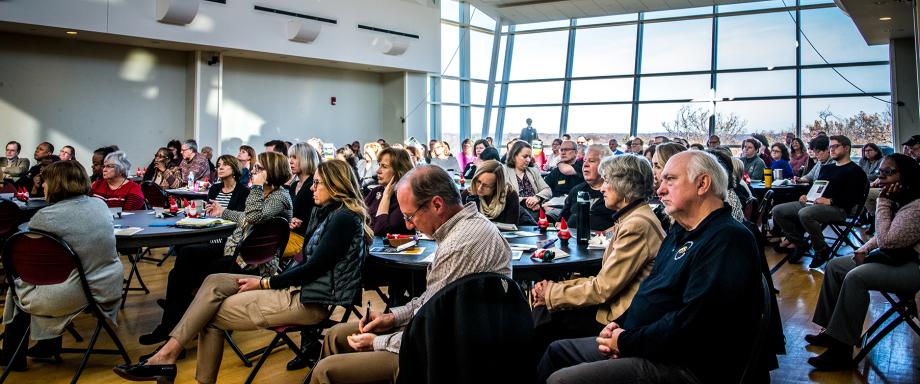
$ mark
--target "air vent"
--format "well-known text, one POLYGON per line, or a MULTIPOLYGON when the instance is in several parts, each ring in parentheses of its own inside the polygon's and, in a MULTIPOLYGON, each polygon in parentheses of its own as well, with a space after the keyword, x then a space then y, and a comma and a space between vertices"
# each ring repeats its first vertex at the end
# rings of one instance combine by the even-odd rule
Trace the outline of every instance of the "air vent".
POLYGON ((298 13, 271 8, 257 5, 253 7, 255 10, 283 15, 317 21, 332 24, 337 24, 337 20, 315 16, 298 13))
POLYGON ((389 34, 399 36, 412 38, 416 39, 420 39, 419 35, 401 32, 380 28, 359 24, 358 24, 357 28, 361 29, 377 32, 389 34))

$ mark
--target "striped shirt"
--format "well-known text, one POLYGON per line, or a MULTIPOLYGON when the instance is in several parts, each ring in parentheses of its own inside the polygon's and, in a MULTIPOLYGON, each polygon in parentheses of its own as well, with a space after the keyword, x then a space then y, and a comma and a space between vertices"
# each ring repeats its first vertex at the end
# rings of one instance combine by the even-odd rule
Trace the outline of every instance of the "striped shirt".
POLYGON ((227 208, 231 199, 232 195, 232 190, 230 193, 226 193, 221 191, 222 192, 219 192, 215 199, 215 200, 221 207, 226 208, 227 208))
MULTIPOLYGON (((421 296, 414 298, 406 305, 392 309, 398 327, 404 327, 421 307, 436 293, 445 286, 469 274, 484 272, 495 272, 511 277, 511 252, 509 244, 493 223, 480 213, 475 203, 467 203, 463 209, 440 226, 433 235, 437 248, 432 262, 428 267, 425 292, 421 296)), ((392 334, 377 336, 374 341, 374 350, 379 351, 383 350, 398 353, 402 336, 402 330, 392 334)))

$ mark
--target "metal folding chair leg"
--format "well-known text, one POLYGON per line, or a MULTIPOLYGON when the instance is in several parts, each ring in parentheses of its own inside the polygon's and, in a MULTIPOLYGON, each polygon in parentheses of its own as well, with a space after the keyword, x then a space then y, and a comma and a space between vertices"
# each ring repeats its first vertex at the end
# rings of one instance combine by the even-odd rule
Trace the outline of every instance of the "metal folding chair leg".
POLYGON ((121 308, 124 309, 128 291, 143 291, 146 295, 150 292, 143 280, 137 267, 137 264, 141 258, 142 253, 139 249, 135 256, 127 255, 130 263, 131 267, 128 277, 125 282, 122 298, 121 308), (140 286, 136 288, 130 286, 135 275, 137 276, 137 280, 140 286))
POLYGON ((27 343, 30 327, 29 326, 18 344, 14 352, 10 357, 10 361, 6 367, 0 375, 0 384, 1 384, 5 381, 9 374, 13 365, 14 357, 17 356, 27 343))

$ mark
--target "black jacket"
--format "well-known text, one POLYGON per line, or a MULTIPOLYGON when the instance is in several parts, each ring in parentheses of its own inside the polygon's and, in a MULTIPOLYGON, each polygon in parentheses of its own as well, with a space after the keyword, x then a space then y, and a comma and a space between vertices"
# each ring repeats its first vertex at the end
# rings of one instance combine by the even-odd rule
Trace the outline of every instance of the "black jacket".
POLYGON ((578 160, 571 165, 575 168, 575 174, 571 175, 565 175, 559 170, 558 166, 552 170, 549 174, 544 177, 544 181, 548 184, 552 191, 554 197, 556 197, 568 194, 573 187, 585 181, 582 172, 583 164, 583 160, 578 160))
POLYGON ((292 231, 294 232, 303 235, 305 232, 307 224, 311 217, 311 214, 314 209, 315 205, 311 188, 313 181, 313 176, 311 175, 304 183, 299 193, 295 193, 297 181, 291 183, 291 184, 288 188, 293 205, 293 218, 300 219, 304 223, 298 228, 292 231))
POLYGON ((494 273, 478 273, 466 276, 446 286, 433 295, 419 310, 412 319, 403 333, 399 355, 399 374, 396 383, 533 383, 539 351, 534 348, 533 322, 528 303, 518 285, 510 278, 494 273))
MULTIPOLYGON (((249 194, 250 190, 247 186, 241 183, 237 182, 235 187, 231 194, 231 198, 227 207, 224 208, 235 211, 245 211, 245 204, 249 194)), ((215 200, 223 187, 222 183, 216 183, 209 188, 208 195, 208 201, 215 200)))
POLYGON ((702 383, 738 382, 749 357, 759 327, 762 296, 759 255, 754 237, 749 230, 731 216, 731 208, 726 205, 710 214, 691 232, 678 225, 673 225, 657 254, 652 272, 641 284, 628 310, 617 322, 625 330, 619 335, 618 344, 621 357, 639 357, 678 365, 690 369, 702 383))
POLYGON ((303 249, 303 261, 269 280, 272 289, 279 289, 295 286, 301 287, 300 299, 303 304, 318 304, 347 306, 360 303, 362 291, 362 272, 368 249, 364 228, 364 219, 337 202, 332 202, 325 206, 314 209, 310 219, 305 226, 307 240, 303 249))
POLYGON ((613 215, 617 212, 606 207, 602 192, 593 189, 586 183, 582 183, 575 186, 570 190, 563 207, 561 215, 566 219, 567 223, 570 228, 577 228, 578 222, 578 214, 577 193, 580 191, 587 191, 592 202, 589 209, 590 217, 590 226, 592 231, 605 231, 614 225, 613 215))

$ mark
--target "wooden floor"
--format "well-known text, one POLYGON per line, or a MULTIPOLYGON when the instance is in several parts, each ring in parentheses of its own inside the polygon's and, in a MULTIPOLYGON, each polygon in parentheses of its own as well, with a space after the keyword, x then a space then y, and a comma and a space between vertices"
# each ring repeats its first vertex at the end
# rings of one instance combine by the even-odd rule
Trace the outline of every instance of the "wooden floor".
MULTIPOLYGON (((773 276, 776 287, 780 290, 779 301, 786 337, 787 355, 780 357, 780 368, 771 374, 775 383, 920 383, 920 356, 917 351, 919 338, 903 325, 876 347, 869 357, 855 371, 834 373, 818 373, 811 370, 805 360, 821 349, 806 346, 802 338, 805 334, 816 332, 819 328, 810 322, 823 274, 801 265, 786 265, 773 276)), ((137 344, 137 337, 152 330, 159 321, 161 311, 154 301, 163 296, 166 276, 172 265, 172 257, 162 268, 147 262, 141 263, 141 272, 151 290, 151 294, 133 293, 128 297, 126 308, 119 315, 118 333, 133 359, 153 349, 137 344)), ((9 378, 9 383, 64 383, 69 381, 79 362, 79 355, 66 355, 63 365, 55 365, 46 362, 30 361, 28 372, 13 372, 9 378)), ((261 383, 300 383, 307 370, 291 372, 285 370, 285 363, 294 356, 289 350, 278 348, 268 360, 255 381, 261 383)), ((100 356, 92 357, 80 381, 87 383, 119 383, 124 381, 110 370, 120 361, 116 356, 100 356)), ((242 383, 250 372, 229 349, 225 349, 219 381, 223 383, 242 383)), ((238 332, 233 335, 245 352, 267 345, 272 335, 266 331, 238 332)), ((179 362, 179 383, 194 383, 195 349, 191 348, 188 358, 179 362)), ((889 307, 880 296, 874 295, 867 321, 872 321, 889 307)), ((76 323, 78 330, 88 339, 93 325, 85 314, 76 323)), ((375 309, 382 309, 382 303, 375 293, 366 293, 364 301, 371 300, 375 309)), ((86 343, 76 344, 70 336, 64 335, 65 346, 79 347, 86 343)), ((780 258, 769 250, 770 265, 774 265, 780 258)), ((108 347, 112 345, 105 336, 100 336, 101 346, 108 347)))

